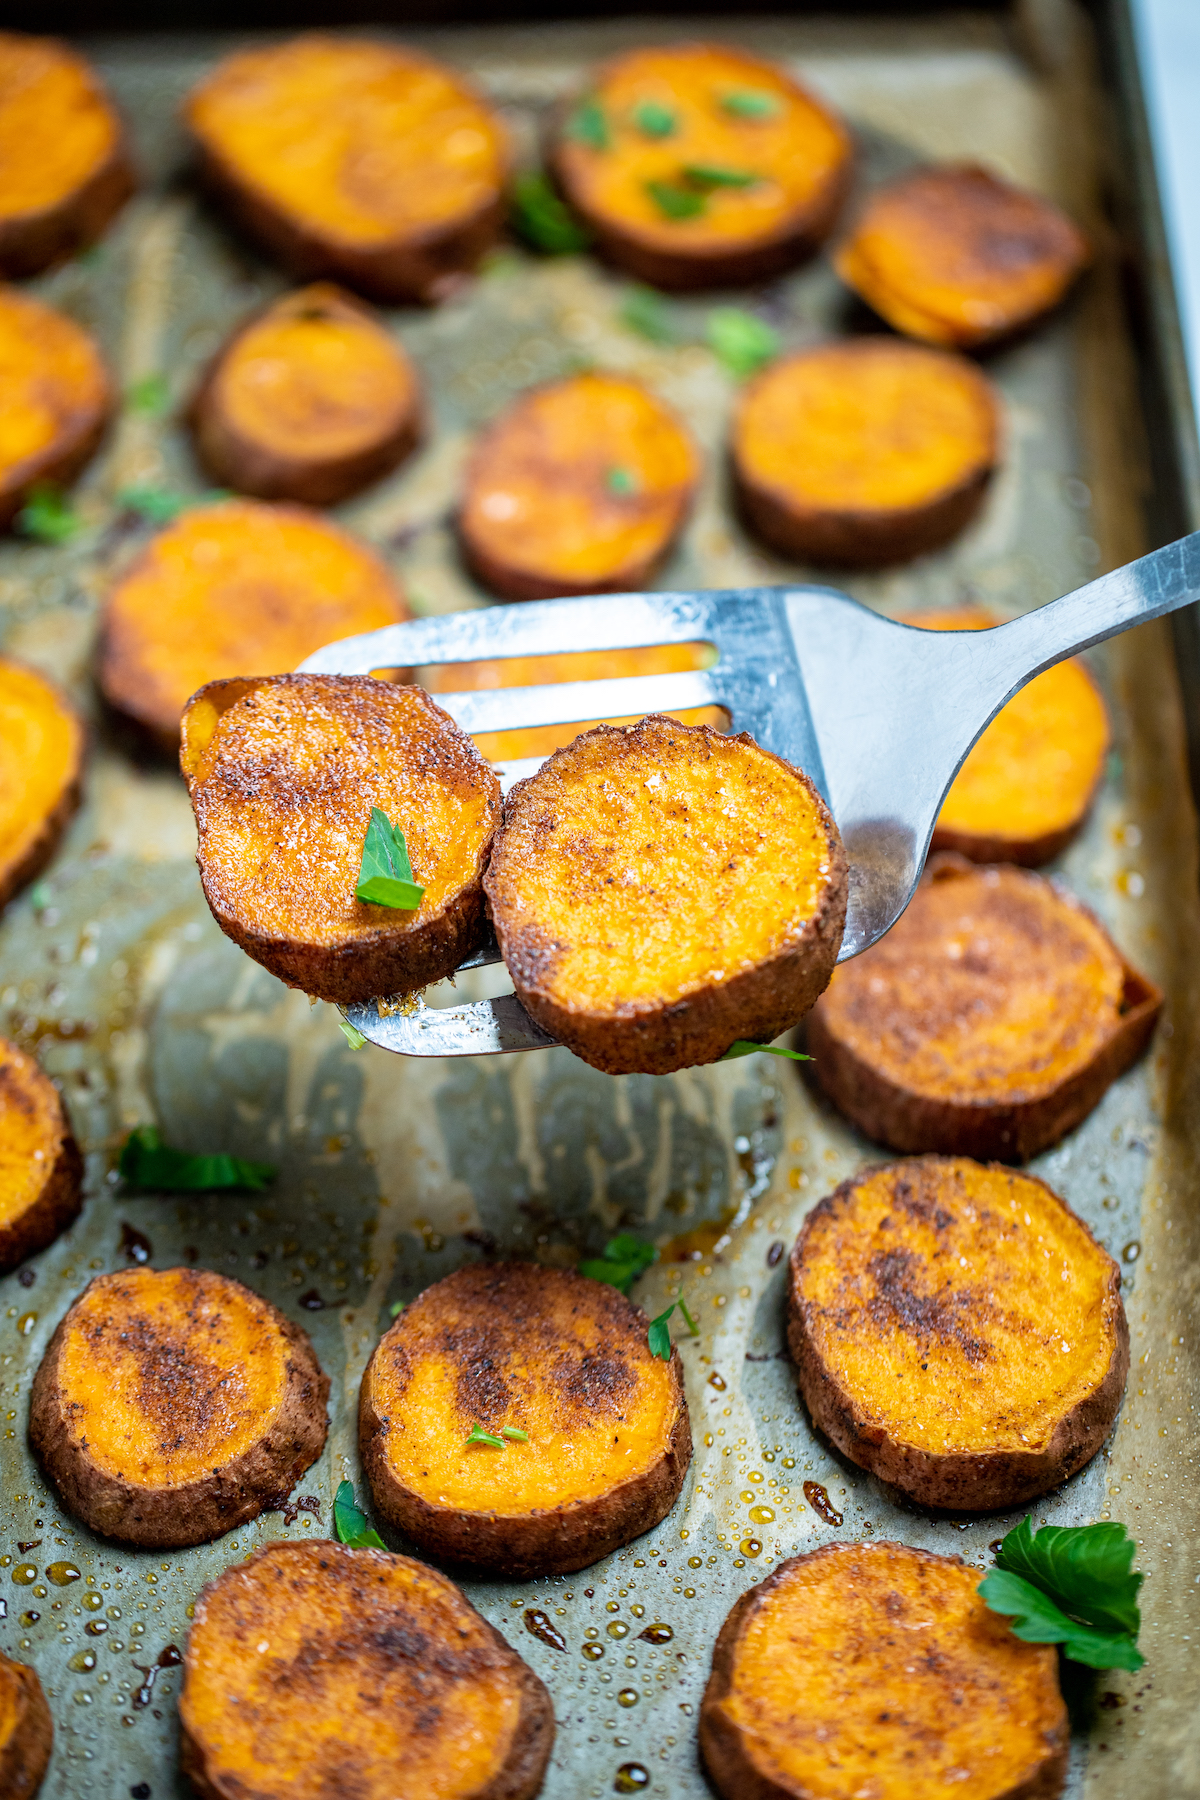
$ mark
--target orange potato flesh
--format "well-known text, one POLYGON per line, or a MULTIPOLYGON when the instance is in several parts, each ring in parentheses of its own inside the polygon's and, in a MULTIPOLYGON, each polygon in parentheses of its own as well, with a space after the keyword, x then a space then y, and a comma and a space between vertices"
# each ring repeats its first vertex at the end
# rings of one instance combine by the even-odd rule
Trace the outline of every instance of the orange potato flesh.
MULTIPOLYGON (((468 1800, 495 1795, 525 1800, 539 1780, 507 1786, 504 1775, 523 1760, 521 1739, 532 1689, 545 1696, 541 1684, 447 1578, 407 1558, 322 1542, 275 1542, 203 1589, 188 1642, 180 1707, 186 1770, 206 1777, 204 1792, 323 1800, 335 1791, 358 1800, 392 1800, 400 1792, 432 1800, 468 1800)), ((543 1721, 545 1763, 553 1722, 543 1721)))
POLYGON ((80 1212, 80 1160, 57 1090, 33 1059, 12 1044, 0 1039, 0 1269, 8 1270, 28 1254, 43 1247, 80 1212))
POLYGON ((722 1727, 740 1737, 741 1758, 762 1785, 720 1786, 730 1800, 738 1793, 784 1793, 812 1800, 924 1800, 968 1794, 975 1800, 1058 1794, 1066 1763, 1067 1723, 1053 1647, 1022 1643, 976 1594, 982 1571, 898 1543, 831 1545, 785 1564, 751 1594, 719 1685, 716 1669, 702 1711, 702 1743, 711 1768, 708 1738, 722 1727))
POLYGON ((98 1277, 73 1306, 59 1356, 58 1379, 62 1409, 71 1419, 73 1437, 86 1442, 90 1459, 104 1473, 149 1490, 186 1486, 244 1455, 268 1430, 284 1399, 291 1348, 270 1308, 241 1285, 204 1270, 176 1269, 161 1271, 145 1269, 98 1277))
POLYGON ((550 597, 636 583, 660 560, 683 522, 699 472, 699 459, 689 436, 672 413, 637 382, 611 375, 588 373, 522 395, 487 431, 472 454, 460 523, 467 553, 485 583, 514 598, 550 597))
POLYGON ((798 1250, 794 1290, 805 1307, 812 1346, 870 1430, 937 1454, 1045 1450, 1062 1420, 1102 1386, 1117 1348, 1121 1304, 1114 1281, 1115 1265, 1081 1220, 1040 1180, 963 1158, 925 1158, 884 1166, 849 1182, 812 1214, 798 1250))
MULTIPOLYGON (((1103 772, 1109 745, 1109 727, 1105 703, 1082 661, 1070 658, 1035 678, 1006 705, 969 753, 943 805, 935 835, 969 855, 971 838, 985 842, 988 860, 1001 860, 994 847, 1008 842, 1017 847, 1050 843, 1047 860, 1085 819, 1103 772)), ((981 609, 961 608, 909 616, 905 622, 927 629, 946 630, 988 629, 998 621, 981 609)))
POLYGON ((965 165, 921 170, 889 185, 870 198, 853 234, 834 259, 840 276, 878 313, 901 332, 937 345, 973 347, 1006 335, 1054 308, 1091 257, 1087 239, 1052 203, 1001 181, 980 167, 965 165))
POLYGON ((25 492, 40 480, 65 479, 74 474, 97 441, 110 405, 110 386, 97 349, 90 336, 65 315, 11 287, 0 287, 0 460, 0 524, 12 516, 25 492))
POLYGON ((505 177, 506 149, 503 129, 495 115, 448 69, 390 44, 309 34, 280 45, 234 53, 194 90, 186 105, 187 121, 202 143, 240 183, 254 190, 298 227, 353 249, 407 240, 470 215, 495 197, 505 177))
POLYGON ((634 51, 604 68, 589 93, 606 120, 609 146, 599 149, 572 136, 569 120, 556 152, 557 165, 570 197, 588 218, 632 236, 643 244, 722 252, 756 245, 789 233, 800 219, 823 212, 841 185, 851 152, 847 131, 834 114, 792 80, 782 67, 722 45, 690 44, 634 51), (702 209, 692 217, 668 218, 647 189, 648 181, 687 185, 684 169, 712 167, 754 177, 746 185, 716 185, 704 192, 702 209), (648 103, 675 115, 675 129, 657 137, 640 128, 635 114, 648 103), (763 99, 766 114, 749 118, 727 108, 724 98, 749 92, 763 99))
POLYGON ((0 234, 5 224, 55 208, 70 200, 115 154, 122 134, 118 119, 87 63, 54 40, 0 32, 0 234))
POLYGON ((407 1489, 436 1506, 513 1517, 599 1498, 655 1467, 671 1447, 682 1406, 676 1367, 650 1355, 643 1316, 613 1289, 558 1271, 525 1265, 467 1268, 433 1286, 408 1307, 381 1341, 364 1377, 363 1404, 388 1423, 382 1442, 387 1468, 407 1489), (495 1436, 507 1425, 527 1432, 528 1442, 510 1441, 504 1450, 466 1442, 476 1423, 495 1436))
POLYGON ((191 509, 159 534, 110 591, 104 617, 100 677, 106 699, 168 743, 178 742, 179 719, 188 698, 207 682, 221 677, 288 672, 325 643, 405 620, 410 616, 398 584, 377 554, 320 516, 297 508, 232 501, 191 509))
POLYGON ((41 1684, 34 1669, 0 1654, 0 1790, 8 1800, 33 1800, 41 1785, 53 1746, 53 1725, 41 1684))
POLYGON ((85 740, 82 721, 63 695, 38 673, 0 657, 0 904, 25 880, 31 879, 52 852, 65 821, 76 805, 85 740))

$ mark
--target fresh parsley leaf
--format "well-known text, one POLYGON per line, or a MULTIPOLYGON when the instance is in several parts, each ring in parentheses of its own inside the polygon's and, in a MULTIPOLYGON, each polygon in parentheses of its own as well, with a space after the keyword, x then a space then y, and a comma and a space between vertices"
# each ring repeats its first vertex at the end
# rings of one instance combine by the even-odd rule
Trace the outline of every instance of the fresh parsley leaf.
POLYGON ((606 485, 610 493, 619 497, 627 497, 637 492, 639 484, 635 473, 626 468, 618 466, 610 469, 606 477, 606 485))
POLYGON ((630 1233, 622 1233, 613 1238, 606 1244, 602 1258, 585 1260, 578 1265, 578 1272, 585 1277, 607 1283, 627 1295, 633 1283, 658 1257, 658 1251, 653 1245, 630 1233))
POLYGON ((672 220, 684 220, 698 216, 704 211, 706 203, 704 195, 675 181, 652 179, 644 182, 644 189, 664 216, 672 220))
POLYGON ((351 1050, 361 1049, 368 1041, 349 1021, 340 1017, 338 1021, 339 1028, 343 1034, 351 1050))
POLYGON ((650 1323, 647 1336, 651 1355, 666 1361, 670 1360, 672 1349, 669 1327, 669 1321, 678 1305, 688 1327, 690 1335, 694 1337, 699 1335, 699 1327, 687 1307, 685 1300, 681 1297, 650 1323))
POLYGON ((753 184, 760 179, 756 173, 714 164, 693 164, 684 166, 683 175, 690 184, 705 192, 721 187, 742 188, 753 184))
POLYGON ((365 837, 360 870, 355 890, 355 898, 364 902, 404 910, 416 910, 420 905, 425 889, 414 881, 403 834, 379 808, 373 808, 365 837))
POLYGON ((761 120, 777 116, 781 109, 780 103, 774 95, 761 90, 742 89, 738 90, 728 90, 721 94, 719 102, 723 110, 737 118, 751 120, 761 120))
POLYGON ((394 1320, 401 1314, 405 1307, 405 1302, 398 1300, 393 1302, 389 1310, 390 1317, 394 1320))
POLYGON ((503 1437, 485 1432, 477 1422, 473 1428, 471 1433, 465 1441, 468 1445, 476 1443, 485 1444, 501 1449, 506 1448, 503 1437))
POLYGON ((132 411, 150 417, 161 416, 168 408, 170 401, 170 390, 166 377, 160 373, 152 373, 133 383, 126 391, 125 399, 127 408, 132 411))
POLYGON ((599 101, 593 97, 583 101, 569 116, 566 126, 566 135, 596 151, 605 151, 610 147, 611 141, 607 117, 599 101))
POLYGON ((69 541, 82 528, 82 521, 58 488, 46 483, 39 483, 32 488, 16 518, 16 525, 24 535, 44 543, 56 545, 69 541))
POLYGON ((675 342, 676 334, 663 296, 652 288, 634 284, 627 290, 619 314, 620 323, 628 329, 655 343, 665 344, 675 342))
POLYGON ((585 250, 592 241, 592 234, 556 191, 543 173, 528 172, 518 176, 514 182, 511 215, 514 228, 534 248, 548 254, 567 254, 585 250))
POLYGON ((1083 1527, 1046 1527, 1034 1534, 1028 1516, 1001 1543, 994 1568, 980 1585, 979 1593, 992 1610, 1012 1617, 1014 1634, 1027 1642, 1060 1643, 1067 1658, 1095 1668, 1139 1669, 1145 1660, 1135 1645, 1141 1622, 1137 1596, 1143 1577, 1130 1568, 1137 1547, 1120 1522, 1105 1522, 1083 1527))
POLYGON ((52 904, 52 891, 48 883, 44 881, 38 881, 29 891, 30 902, 35 911, 44 911, 52 904))
POLYGON ((336 1491, 333 1510, 334 1531, 336 1540, 346 1546, 354 1549, 372 1547, 386 1550, 387 1546, 377 1532, 369 1526, 367 1516, 355 1503, 353 1486, 349 1480, 343 1480, 336 1491))
POLYGON ((658 102, 651 100, 640 102, 633 110, 633 120, 638 129, 646 136, 657 139, 661 139, 673 135, 678 122, 675 112, 658 102))
POLYGON ((147 523, 161 526, 169 524, 182 512, 193 507, 215 503, 230 497, 228 490, 210 490, 200 495, 187 495, 173 490, 146 485, 136 485, 119 490, 115 497, 117 508, 140 515, 147 523))
POLYGON ((524 1443, 529 1441, 528 1433, 521 1429, 505 1425, 502 1429, 502 1437, 524 1443))
POLYGON ((142 1191, 201 1192, 234 1189, 262 1191, 278 1172, 274 1165, 240 1159, 227 1153, 192 1155, 164 1145, 156 1126, 144 1126, 134 1129, 126 1140, 119 1159, 119 1172, 131 1188, 142 1191))
POLYGON ((709 346, 727 371, 736 378, 743 378, 753 374, 776 354, 780 346, 775 331, 754 315, 736 307, 715 308, 708 316, 707 331, 709 346))
POLYGON ((699 1335, 699 1325, 692 1316, 682 1295, 681 1295, 678 1303, 690 1335, 694 1337, 699 1335))
POLYGON ((802 1061, 813 1061, 811 1057, 785 1048, 743 1040, 736 1040, 719 1060, 734 1060, 758 1052, 767 1053, 802 1061))

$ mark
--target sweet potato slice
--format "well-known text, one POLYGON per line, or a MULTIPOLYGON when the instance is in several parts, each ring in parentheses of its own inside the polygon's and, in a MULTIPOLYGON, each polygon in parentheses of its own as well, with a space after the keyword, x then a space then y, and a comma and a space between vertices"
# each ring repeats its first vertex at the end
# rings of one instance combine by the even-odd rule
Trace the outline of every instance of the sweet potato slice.
POLYGON ((34 1669, 0 1654, 0 1792, 9 1800, 31 1800, 41 1786, 53 1748, 53 1728, 51 1715, 38 1677, 34 1669))
POLYGON ((509 147, 502 123, 455 71, 393 44, 312 33, 281 43, 229 55, 189 96, 184 116, 199 146, 204 173, 239 223, 301 276, 332 276, 385 301, 436 301, 495 241, 502 222, 509 147))
POLYGON ((352 1550, 328 1541, 276 1541, 229 1569, 201 1590, 186 1651, 180 1707, 182 1768, 205 1800, 327 1800, 333 1793, 357 1800, 394 1800, 401 1794, 437 1800, 531 1800, 540 1788, 554 1740, 553 1704, 543 1683, 449 1579, 413 1560, 372 1549, 352 1550))
POLYGON ((483 435, 472 455, 458 526, 467 560, 483 584, 506 599, 522 600, 635 589, 643 585, 668 551, 688 513, 700 471, 698 453, 675 414, 637 382, 618 376, 593 372, 522 394, 483 435))
POLYGON ((848 187, 854 160, 850 135, 839 117, 777 65, 721 44, 694 43, 634 50, 599 69, 587 89, 563 113, 553 151, 553 168, 568 198, 592 228, 602 253, 643 280, 665 288, 690 289, 761 281, 782 272, 810 253, 831 230, 848 187))
POLYGON ((981 167, 968 164, 921 169, 881 189, 869 199, 853 233, 834 257, 838 273, 879 315, 904 334, 938 345, 977 348, 1014 334, 1057 306, 1091 257, 1089 242, 1076 225, 1051 202, 1004 182, 981 167))
POLYGON ((1042 1181, 996 1164, 986 1166, 964 1158, 924 1157, 872 1168, 842 1184, 809 1213, 789 1265, 788 1340, 800 1391, 816 1424, 848 1458, 924 1505, 972 1512, 1013 1509, 1046 1492, 1082 1467, 1099 1450, 1115 1419, 1129 1366, 1129 1338, 1117 1265, 1075 1213, 1042 1181))
POLYGON ((868 567, 906 560, 949 541, 976 515, 999 457, 999 402, 991 383, 965 358, 883 337, 868 337, 800 352, 771 365, 747 388, 739 408, 733 433, 733 461, 739 500, 751 526, 773 547, 807 562, 868 567))
POLYGON ((98 239, 133 190, 135 179, 123 127, 94 71, 84 59, 57 40, 0 31, 0 273, 12 277, 28 277, 98 239))
POLYGON ((0 907, 46 866, 56 849, 65 828, 79 804, 86 732, 79 716, 62 692, 37 672, 7 658, 0 658, 0 907))
POLYGON ((10 524, 31 489, 41 483, 65 484, 73 479, 87 463, 101 440, 112 406, 111 388, 98 349, 89 335, 64 314, 11 287, 0 287, 0 479, 0 528, 10 524))
POLYGON ((588 1566, 656 1525, 676 1503, 692 1457, 691 1429, 677 1352, 667 1363, 650 1355, 645 1314, 614 1288, 570 1272, 516 1263, 465 1267, 426 1290, 383 1336, 366 1368, 360 1394, 360 1451, 377 1513, 429 1554, 514 1576, 562 1573, 588 1566), (476 1426, 503 1443, 468 1442, 476 1426), (526 1434, 505 1440, 506 1428, 526 1434))
MULTIPOLYGON (((1108 716, 1101 693, 1080 658, 1064 661, 1033 680, 1008 703, 974 746, 951 787, 934 831, 932 849, 954 851, 978 863, 1007 862, 1034 868, 1058 856, 1083 827, 1103 775, 1110 738, 1108 716)), ((987 629, 999 622, 983 608, 962 607, 910 616, 904 622, 926 629, 947 630, 987 629)))
POLYGON ((420 433, 421 407, 417 376, 403 349, 368 308, 332 284, 319 282, 283 297, 238 329, 210 365, 190 408, 193 433, 200 458, 217 481, 260 498, 323 506, 336 504, 396 467, 414 448, 420 433))
POLYGON ((816 1079, 839 1108, 867 1135, 902 1152, 932 1151, 1022 1163, 1062 1138, 1093 1110, 1111 1083, 1137 1059, 1149 1043, 1162 1002, 1161 991, 1130 967, 1095 917, 1068 892, 1037 875, 1012 867, 976 867, 952 854, 934 857, 907 911, 878 944, 838 970, 807 1024, 816 1079))
POLYGON ((170 752, 178 747, 181 715, 188 698, 207 682, 223 677, 288 672, 326 643, 406 620, 411 616, 398 583, 377 554, 326 519, 298 508, 231 501, 191 509, 156 537, 110 589, 102 620, 99 677, 105 698, 170 752))
POLYGON ((203 1269, 138 1269, 95 1277, 59 1323, 33 1381, 30 1441, 67 1507, 91 1529, 107 1537, 145 1547, 175 1547, 206 1542, 257 1516, 286 1495, 321 1453, 327 1433, 328 1377, 321 1372, 306 1332, 240 1282, 203 1269))
POLYGON ((701 1708, 699 1733, 702 1758, 718 1793, 730 1800, 922 1800, 962 1793, 974 1800, 1051 1800, 1062 1791, 1068 1763, 1069 1729, 1053 1646, 1026 1644, 976 1594, 984 1572, 951 1558, 887 1541, 825 1546, 785 1562, 739 1600, 722 1626, 701 1708))
POLYGON ((190 786, 199 835, 198 861, 207 903, 225 934, 287 984, 341 1005, 420 988, 449 974, 481 943, 485 928, 482 877, 501 810, 499 781, 463 733, 423 690, 364 677, 296 676, 211 683, 194 697, 185 713, 181 765, 190 786), (376 807, 404 834, 414 879, 425 891, 413 912, 355 899, 366 833, 376 807))
POLYGON ((500 946, 520 1000, 534 1017, 584 1060, 607 1072, 662 1072, 718 1060, 736 1039, 770 1040, 798 1022, 827 984, 840 946, 847 896, 847 864, 837 830, 816 789, 804 774, 751 740, 651 715, 633 726, 590 730, 511 790, 484 886, 500 946))
POLYGON ((32 1058, 8 1041, 0 1039, 0 1274, 8 1272, 25 1259, 48 1246, 78 1215, 82 1206, 83 1162, 57 1089, 32 1058))

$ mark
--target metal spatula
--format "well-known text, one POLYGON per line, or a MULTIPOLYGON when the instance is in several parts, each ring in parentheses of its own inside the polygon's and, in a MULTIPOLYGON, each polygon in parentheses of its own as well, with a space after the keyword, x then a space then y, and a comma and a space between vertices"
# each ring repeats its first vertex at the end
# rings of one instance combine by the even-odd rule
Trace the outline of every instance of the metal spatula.
MULTIPOLYGON (((1016 620, 987 631, 933 632, 890 622, 835 589, 807 586, 620 595, 500 606, 393 626, 328 645, 303 663, 302 672, 361 674, 383 669, 707 641, 718 657, 708 670, 441 694, 437 701, 471 734, 720 705, 729 713, 733 727, 805 770, 823 793, 841 832, 850 862, 849 905, 840 961, 858 955, 889 929, 912 897, 944 797, 968 750, 1007 700, 1035 675, 1080 650, 1200 599, 1200 536, 1197 532, 1016 620)), ((512 996, 438 1009, 419 1001, 381 1013, 375 1000, 345 1009, 345 1017, 366 1039, 381 1047, 413 1056, 474 1055, 541 1048, 554 1042, 512 996)), ((494 942, 461 966, 466 970, 500 960, 494 942)), ((535 760, 504 769, 505 785, 537 768, 535 760)))

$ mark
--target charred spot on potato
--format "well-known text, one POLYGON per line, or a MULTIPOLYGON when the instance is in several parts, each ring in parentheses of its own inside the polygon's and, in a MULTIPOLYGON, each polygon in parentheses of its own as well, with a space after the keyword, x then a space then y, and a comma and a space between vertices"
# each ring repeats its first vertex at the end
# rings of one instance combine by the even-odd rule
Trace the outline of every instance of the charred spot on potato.
POLYGON ((0 658, 0 907, 43 870, 57 848, 66 825, 78 807, 85 750, 83 721, 61 691, 37 672, 9 659, 0 658))
POLYGON ((93 338, 65 314, 13 288, 0 286, 0 455, 0 527, 10 524, 30 493, 38 486, 68 484, 88 462, 100 440, 112 406, 110 383, 93 338))
POLYGON ((0 1039, 0 1272, 6 1273, 53 1241, 81 1211, 83 1163, 58 1091, 34 1060, 14 1045, 0 1039))

